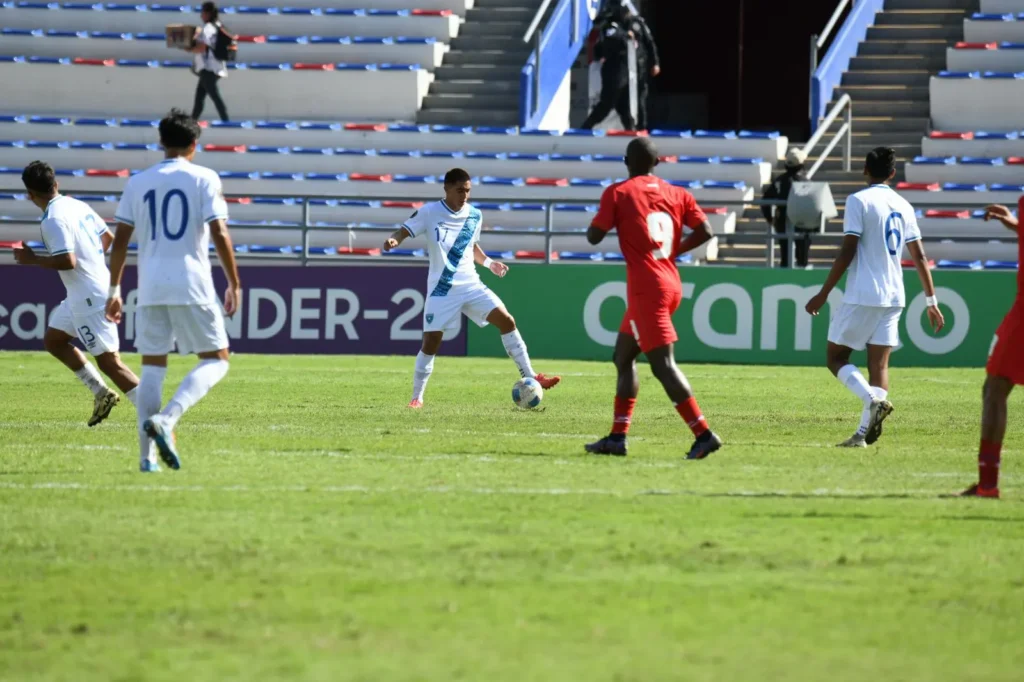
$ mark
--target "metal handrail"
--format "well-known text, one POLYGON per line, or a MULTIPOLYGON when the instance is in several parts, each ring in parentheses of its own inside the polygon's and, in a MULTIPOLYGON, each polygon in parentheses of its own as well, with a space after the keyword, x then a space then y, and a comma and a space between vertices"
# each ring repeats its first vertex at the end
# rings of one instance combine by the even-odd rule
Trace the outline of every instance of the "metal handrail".
POLYGON ((552 0, 544 0, 530 24, 523 38, 523 43, 529 43, 539 28, 544 16, 551 4, 552 0))
POLYGON ((530 43, 532 39, 534 44, 533 51, 534 59, 532 83, 533 81, 533 104, 535 108, 539 106, 539 96, 541 84, 541 66, 542 40, 543 32, 540 28, 541 23, 553 0, 544 0, 530 24, 523 38, 523 43, 530 43))
POLYGON ((804 154, 809 156, 811 151, 816 147, 838 116, 845 111, 845 120, 843 124, 823 151, 816 162, 807 173, 809 180, 815 174, 845 134, 846 141, 843 154, 843 170, 847 172, 851 171, 852 163, 852 136, 853 132, 852 109, 852 100, 848 94, 843 94, 823 120, 817 131, 806 144, 803 149, 804 154))
MULTIPOLYGON (((813 89, 813 81, 814 75, 817 70, 819 63, 820 50, 824 47, 831 35, 844 11, 851 0, 840 0, 840 1, 821 34, 812 34, 810 41, 810 59, 809 94, 813 89)), ((808 103, 810 116, 813 117, 810 93, 808 103)))

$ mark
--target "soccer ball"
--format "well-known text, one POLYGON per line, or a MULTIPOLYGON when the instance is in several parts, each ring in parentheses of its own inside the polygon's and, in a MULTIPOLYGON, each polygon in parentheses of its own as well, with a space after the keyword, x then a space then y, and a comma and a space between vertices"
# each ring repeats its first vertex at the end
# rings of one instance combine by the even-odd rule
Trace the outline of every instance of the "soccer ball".
POLYGON ((524 378, 519 381, 513 386, 512 393, 512 399, 518 407, 525 409, 531 409, 539 406, 543 398, 543 390, 539 383, 533 378, 524 378))

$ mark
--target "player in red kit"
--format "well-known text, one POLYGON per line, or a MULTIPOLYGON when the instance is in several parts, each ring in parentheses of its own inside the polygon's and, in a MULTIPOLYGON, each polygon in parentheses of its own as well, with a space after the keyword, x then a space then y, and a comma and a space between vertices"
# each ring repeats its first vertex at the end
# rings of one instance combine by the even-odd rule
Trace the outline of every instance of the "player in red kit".
POLYGON ((983 391, 983 408, 978 466, 979 470, 979 482, 963 492, 962 496, 999 498, 998 481, 1002 443, 1007 426, 1007 402, 1014 385, 1024 385, 1024 270, 1020 270, 1020 265, 1024 263, 1024 241, 1020 240, 1018 222, 1024 208, 1024 197, 1018 202, 1018 217, 1014 217, 1005 206, 993 205, 986 208, 985 220, 996 219, 1009 229, 1018 233, 1019 256, 1018 263, 1017 296, 1014 304, 996 333, 987 364, 987 376, 983 391))
POLYGON ((603 194, 599 210, 586 235, 591 244, 598 245, 613 228, 617 230, 620 247, 627 264, 627 309, 616 341, 614 360, 618 373, 613 425, 611 435, 584 447, 588 453, 623 456, 627 454, 627 436, 639 387, 635 360, 641 352, 647 356, 653 372, 696 438, 687 459, 703 459, 721 447, 722 441, 710 430, 685 377, 674 362, 674 343, 678 339, 671 317, 682 301, 682 285, 675 261, 677 256, 700 246, 713 237, 711 225, 691 194, 652 175, 659 159, 656 147, 649 138, 636 138, 628 146, 625 157, 630 179, 610 186, 603 194), (683 238, 683 226, 694 230, 683 238))

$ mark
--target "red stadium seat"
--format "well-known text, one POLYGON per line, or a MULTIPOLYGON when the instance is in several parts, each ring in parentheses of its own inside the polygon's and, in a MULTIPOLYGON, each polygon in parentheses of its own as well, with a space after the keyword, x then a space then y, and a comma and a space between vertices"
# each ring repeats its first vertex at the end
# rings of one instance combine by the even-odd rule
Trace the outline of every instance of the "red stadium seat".
POLYGON ((393 177, 389 174, 375 174, 353 173, 348 174, 349 180, 356 181, 387 182, 391 182, 393 177))
POLYGON ((375 248, 356 248, 343 246, 338 248, 337 251, 340 255, 351 255, 374 256, 381 256, 381 249, 375 248))
POLYGON ((113 170, 95 169, 86 169, 86 176, 91 177, 111 177, 126 178, 130 176, 130 170, 128 169, 113 170))
MULTIPOLYGON (((913 260, 909 259, 901 260, 901 266, 904 268, 914 268, 916 267, 913 260)), ((927 262, 929 269, 933 269, 937 266, 934 260, 929 259, 927 262)))
POLYGON ((703 208, 704 214, 717 215, 724 215, 728 214, 729 210, 727 207, 715 207, 711 208, 703 208))
POLYGON ((266 43, 266 36, 262 35, 240 35, 236 37, 237 42, 248 43, 266 43))
POLYGON ((381 205, 385 208, 410 208, 417 209, 425 203, 421 201, 383 201, 381 205))
POLYGON ((565 187, 569 186, 569 181, 565 178, 538 178, 530 177, 525 179, 525 184, 529 186, 550 186, 565 187))
POLYGON ((967 210, 946 210, 930 209, 925 212, 925 217, 930 218, 945 218, 968 219, 971 217, 971 211, 967 210))
POLYGON ((208 144, 203 146, 203 152, 224 152, 243 153, 247 151, 246 145, 226 145, 208 144))
POLYGON ((348 123, 343 126, 345 130, 371 131, 376 132, 384 132, 388 130, 388 125, 381 123, 376 124, 368 123, 348 123))
POLYGON ((247 205, 252 203, 252 199, 249 197, 229 197, 231 198, 226 198, 226 202, 230 204, 236 204, 247 205))
POLYGON ((80 65, 110 66, 116 66, 116 60, 112 59, 82 58, 80 57, 72 60, 73 64, 80 65))
POLYGON ((1024 157, 1008 157, 1005 162, 1010 165, 1024 165, 1024 157))
POLYGON ((932 131, 929 136, 932 139, 949 139, 970 140, 974 139, 974 132, 954 132, 932 131))
POLYGON ((453 12, 449 9, 434 10, 424 9, 413 9, 410 13, 414 16, 451 16, 453 12))
POLYGON ((648 135, 647 131, 634 131, 613 129, 611 130, 607 130, 605 134, 610 137, 647 137, 648 135))
POLYGON ((921 183, 901 182, 897 184, 896 190, 909 190, 932 191, 940 191, 941 187, 939 183, 921 183))
POLYGON ((9 249, 20 248, 24 245, 22 241, 0 241, 0 248, 5 249, 9 249))
POLYGON ((336 66, 332 63, 295 63, 292 67, 293 70, 318 71, 334 71, 336 66))
POLYGON ((994 50, 999 49, 999 44, 996 42, 970 42, 960 41, 955 44, 956 49, 994 50))
MULTIPOLYGON (((544 251, 520 250, 515 252, 515 258, 521 260, 544 260, 546 255, 544 251)), ((558 260, 558 253, 551 253, 551 260, 558 260)))

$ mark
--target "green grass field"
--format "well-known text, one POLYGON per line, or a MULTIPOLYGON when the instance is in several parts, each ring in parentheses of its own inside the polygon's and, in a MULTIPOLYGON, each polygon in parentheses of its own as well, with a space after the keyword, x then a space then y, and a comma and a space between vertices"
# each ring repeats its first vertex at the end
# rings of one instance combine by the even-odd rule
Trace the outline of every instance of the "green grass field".
MULTIPOLYGON (((228 377, 178 425, 184 469, 149 476, 137 473, 134 410, 126 403, 95 430, 85 426, 92 399, 70 373, 42 354, 5 354, 0 363, 0 678, 7 680, 360 680, 613 681, 666 680, 1021 680, 1024 663, 1024 397, 1013 395, 1000 502, 941 498, 974 482, 981 370, 898 370, 893 373, 894 414, 878 447, 852 452, 831 448, 857 426, 857 402, 823 369, 721 366, 687 367, 705 413, 728 446, 705 462, 683 462, 691 437, 645 368, 628 460, 586 457, 580 446, 608 431, 614 382, 611 364, 537 361, 538 370, 565 375, 537 412, 517 411, 508 396, 516 374, 510 361, 439 358, 423 412, 406 411, 412 358, 237 356, 228 377)), ((176 385, 193 361, 175 360, 167 384, 176 385)))

